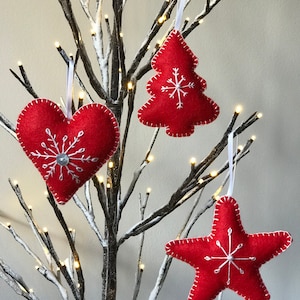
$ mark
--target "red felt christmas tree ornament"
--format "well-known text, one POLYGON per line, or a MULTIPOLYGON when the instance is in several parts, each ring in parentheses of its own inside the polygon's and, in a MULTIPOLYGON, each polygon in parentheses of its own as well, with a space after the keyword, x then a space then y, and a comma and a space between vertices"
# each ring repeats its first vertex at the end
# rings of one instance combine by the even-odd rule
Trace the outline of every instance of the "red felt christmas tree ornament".
POLYGON ((158 73, 151 78, 147 85, 147 90, 151 97, 138 111, 138 118, 144 124, 153 127, 166 127, 166 133, 171 136, 177 137, 188 136, 194 132, 194 125, 200 125, 207 124, 215 120, 219 113, 219 108, 217 104, 203 93, 206 88, 206 81, 198 75, 194 71, 198 63, 197 59, 184 40, 179 30, 174 29, 166 39, 160 49, 152 59, 152 67, 158 73))
POLYGON ((39 171, 56 199, 61 204, 66 203, 82 185, 96 173, 99 169, 114 153, 119 143, 119 131, 118 124, 113 114, 106 106, 99 104, 90 104, 82 106, 70 119, 66 117, 60 108, 53 102, 47 99, 35 99, 26 106, 18 117, 16 131, 18 139, 24 151, 39 171))

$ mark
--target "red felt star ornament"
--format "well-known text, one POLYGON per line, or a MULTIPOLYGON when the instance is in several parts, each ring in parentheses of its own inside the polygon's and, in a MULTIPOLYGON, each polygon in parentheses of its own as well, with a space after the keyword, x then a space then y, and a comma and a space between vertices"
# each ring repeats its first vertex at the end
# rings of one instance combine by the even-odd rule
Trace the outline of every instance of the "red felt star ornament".
POLYGON ((153 127, 166 127, 166 132, 168 135, 178 137, 191 135, 194 131, 194 126, 210 123, 216 119, 219 113, 219 108, 217 104, 203 93, 206 88, 206 81, 194 72, 199 60, 192 52, 186 43, 178 30, 173 30, 169 35, 157 53, 152 60, 152 67, 157 73, 147 84, 147 90, 151 97, 138 111, 138 118, 144 124, 153 127))
POLYGON ((261 300, 270 299, 270 296, 264 284, 259 271, 261 265, 283 252, 290 246, 292 239, 289 233, 284 231, 280 231, 265 233, 247 234, 244 230, 241 222, 239 208, 235 200, 231 197, 223 196, 216 204, 211 234, 205 237, 192 238, 170 241, 166 246, 166 252, 170 255, 186 262, 195 268, 196 272, 194 282, 188 297, 189 300, 207 300, 214 299, 223 289, 228 288, 234 291, 245 299, 250 300, 261 300))

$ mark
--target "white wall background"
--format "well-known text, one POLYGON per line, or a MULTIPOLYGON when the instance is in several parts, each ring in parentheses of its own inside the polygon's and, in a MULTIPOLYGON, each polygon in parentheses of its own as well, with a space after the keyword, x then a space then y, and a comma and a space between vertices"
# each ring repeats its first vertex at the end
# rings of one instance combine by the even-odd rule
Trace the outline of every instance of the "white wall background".
MULTIPOLYGON (((298 193, 300 169, 299 155, 300 136, 299 131, 300 97, 300 34, 300 2, 296 0, 255 0, 249 1, 223 0, 186 41, 199 58, 198 73, 207 80, 208 87, 206 94, 213 98, 221 107, 221 115, 213 124, 197 129, 194 135, 189 138, 176 139, 168 137, 162 132, 154 149, 155 161, 146 170, 122 222, 122 231, 133 225, 137 212, 138 192, 144 193, 148 185, 153 188, 148 212, 166 202, 188 172, 190 157, 195 156, 199 161, 220 138, 236 104, 242 104, 244 108, 241 120, 257 110, 263 112, 264 118, 248 130, 240 140, 241 143, 253 134, 258 136, 250 154, 238 167, 234 196, 238 200, 245 229, 250 233, 262 231, 287 230, 293 235, 294 242, 290 249, 262 267, 261 272, 273 300, 298 300, 300 292, 299 250, 300 242, 300 207, 298 193)), ((0 86, 1 92, 0 109, 11 121, 15 122, 19 112, 32 99, 9 72, 9 68, 17 69, 17 60, 22 61, 38 94, 56 101, 65 94, 65 66, 55 49, 54 42, 58 39, 67 52, 76 52, 71 34, 57 1, 23 1, 12 0, 2 3, 0 13, 0 86)), ((31 204, 37 220, 42 227, 47 226, 63 258, 68 255, 62 233, 44 197, 44 183, 16 142, 6 132, 0 130, 0 222, 10 222, 35 250, 38 245, 27 225, 21 209, 7 181, 8 177, 18 180, 27 202, 31 204)), ((77 229, 77 242, 86 279, 86 300, 99 299, 101 255, 95 236, 90 232, 81 214, 71 201, 62 208, 70 227, 77 229)), ((144 261, 146 266, 140 299, 147 299, 155 280, 158 268, 164 256, 164 244, 176 236, 179 220, 184 218, 188 204, 148 233, 144 261)), ((41 299, 59 299, 57 291, 35 271, 34 263, 5 230, 0 228, 0 256, 23 276, 41 299)), ((124 34, 128 64, 136 52, 162 0, 128 0, 125 16, 124 34)), ((175 261, 160 297, 165 300, 186 299, 193 280, 193 269, 181 262, 175 261)), ((138 123, 135 114, 134 126, 129 140, 131 146, 127 153, 126 170, 124 177, 124 192, 132 176, 132 172, 142 160, 153 131, 138 123)), ((118 299, 131 299, 134 278, 137 237, 124 244, 120 252, 118 299)), ((193 237, 210 233, 212 209, 199 222, 192 232, 193 237)), ((89 27, 79 7, 79 1, 73 1, 87 43, 89 43, 89 27)), ((0 299, 19 299, 7 285, 0 280, 0 299)), ((144 86, 150 75, 139 85, 136 110, 148 99, 144 86)), ((202 9, 203 1, 197 0, 187 14, 191 19, 202 9)), ((241 299, 229 291, 225 291, 224 300, 241 299)), ((216 190, 216 183, 206 190, 203 201, 216 190)))

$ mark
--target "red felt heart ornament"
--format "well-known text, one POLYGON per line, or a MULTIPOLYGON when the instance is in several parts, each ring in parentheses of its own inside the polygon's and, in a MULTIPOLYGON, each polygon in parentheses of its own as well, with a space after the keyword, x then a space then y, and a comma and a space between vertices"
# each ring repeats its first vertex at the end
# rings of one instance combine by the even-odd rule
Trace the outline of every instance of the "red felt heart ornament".
POLYGON ((39 171, 46 182, 50 190, 60 205, 66 203, 83 184, 92 177, 109 158, 113 155, 117 148, 119 141, 119 130, 117 121, 112 113, 106 106, 99 104, 89 104, 82 107, 74 114, 70 120, 66 118, 61 109, 53 102, 47 99, 35 99, 26 106, 18 117, 16 131, 18 139, 24 151, 39 171))

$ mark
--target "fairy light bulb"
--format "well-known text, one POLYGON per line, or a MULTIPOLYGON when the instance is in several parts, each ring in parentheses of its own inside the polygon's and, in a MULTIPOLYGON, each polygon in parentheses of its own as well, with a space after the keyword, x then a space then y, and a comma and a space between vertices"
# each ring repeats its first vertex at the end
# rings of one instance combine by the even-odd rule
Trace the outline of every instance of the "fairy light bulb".
POLYGON ((127 84, 127 88, 130 92, 133 88, 133 84, 130 80, 127 84))
POLYGON ((100 176, 97 176, 99 182, 101 185, 104 181, 104 178, 101 174, 100 176))
POLYGON ((80 264, 79 261, 75 260, 74 263, 74 267, 75 269, 79 269, 80 268, 80 264))
POLYGON ((59 42, 57 40, 54 44, 57 49, 59 49, 61 47, 59 42))
POLYGON ((256 140, 256 136, 254 135, 252 135, 251 138, 252 141, 255 141, 256 140))
POLYGON ((200 19, 199 22, 199 24, 203 24, 204 23, 204 19, 200 19))
POLYGON ((111 160, 108 164, 108 168, 111 169, 114 167, 114 164, 111 160))
POLYGON ((83 100, 85 95, 86 94, 82 91, 80 92, 79 93, 79 99, 83 100))
POLYGON ((91 28, 90 31, 91 36, 94 37, 96 34, 96 30, 93 28, 91 28))
POLYGON ((195 166, 196 162, 196 158, 194 157, 193 156, 190 160, 190 164, 193 166, 195 166))
POLYGON ((142 263, 140 263, 139 266, 140 271, 143 272, 145 268, 145 265, 142 263))
POLYGON ((221 193, 223 186, 221 185, 216 191, 213 195, 214 200, 215 199, 219 198, 219 194, 221 193))
POLYGON ((23 65, 21 61, 18 61, 17 63, 19 67, 23 65))
POLYGON ((243 109, 241 105, 237 105, 235 109, 235 113, 240 114, 242 110, 243 109))
POLYGON ((164 40, 162 38, 161 40, 157 40, 155 48, 160 48, 163 43, 164 40))
POLYGON ((263 117, 263 115, 260 111, 259 113, 256 114, 258 115, 256 115, 258 119, 259 119, 263 117))
POLYGON ((146 191, 146 193, 148 196, 151 192, 152 190, 149 186, 146 191))
POLYGON ((154 156, 153 155, 149 155, 147 158, 147 162, 149 163, 153 161, 154 160, 154 156))
POLYGON ((158 22, 159 24, 163 24, 166 20, 166 15, 162 15, 162 16, 158 18, 158 22))
POLYGON ((218 172, 214 170, 215 171, 211 171, 209 175, 212 177, 216 177, 218 174, 218 172))

